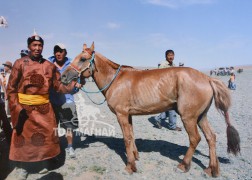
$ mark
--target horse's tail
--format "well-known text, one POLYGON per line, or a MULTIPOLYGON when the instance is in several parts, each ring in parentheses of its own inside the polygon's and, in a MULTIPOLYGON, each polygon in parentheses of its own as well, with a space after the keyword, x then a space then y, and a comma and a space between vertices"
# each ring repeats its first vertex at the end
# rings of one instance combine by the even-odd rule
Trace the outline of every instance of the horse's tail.
POLYGON ((232 152, 235 156, 236 155, 240 152, 240 139, 238 131, 232 126, 229 118, 228 109, 230 108, 231 104, 231 98, 229 89, 226 86, 221 80, 215 78, 211 78, 210 81, 211 87, 212 85, 214 99, 215 101, 215 105, 218 111, 219 111, 224 115, 227 126, 227 131, 226 129, 227 134, 227 138, 228 144, 227 142, 228 147, 227 149, 228 153, 232 152))

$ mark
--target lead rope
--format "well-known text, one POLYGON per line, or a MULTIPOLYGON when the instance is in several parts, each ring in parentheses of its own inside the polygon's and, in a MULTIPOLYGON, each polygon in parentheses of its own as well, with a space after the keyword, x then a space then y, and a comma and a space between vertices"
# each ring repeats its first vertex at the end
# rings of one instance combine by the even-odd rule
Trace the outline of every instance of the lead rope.
MULTIPOLYGON (((100 93, 101 92, 105 90, 111 85, 114 80, 118 75, 121 68, 121 65, 120 65, 117 70, 113 78, 112 78, 111 82, 106 85, 101 89, 100 89, 97 91, 92 92, 94 91, 88 91, 84 89, 86 88, 82 87, 81 90, 86 93, 87 97, 91 100, 90 101, 97 105, 101 105, 106 101, 106 97, 103 102, 99 103, 94 102, 90 97, 88 94, 100 93)), ((91 65, 92 68, 92 65, 93 61, 90 61, 91 65)))

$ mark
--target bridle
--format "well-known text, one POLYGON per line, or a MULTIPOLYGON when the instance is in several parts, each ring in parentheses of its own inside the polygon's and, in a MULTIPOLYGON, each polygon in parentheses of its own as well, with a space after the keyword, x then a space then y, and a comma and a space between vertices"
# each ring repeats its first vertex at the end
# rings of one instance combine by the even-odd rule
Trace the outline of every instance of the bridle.
MULTIPOLYGON (((90 69, 90 73, 92 77, 93 75, 94 66, 95 56, 95 51, 93 51, 92 56, 89 60, 89 64, 85 67, 82 69, 78 68, 78 67, 71 63, 70 66, 78 73, 78 77, 80 77, 82 73, 86 71, 88 69, 90 69)), ((94 104, 99 105, 103 104, 106 100, 106 97, 103 102, 99 103, 94 102, 89 96, 88 94, 93 93, 100 93, 105 90, 111 85, 114 80, 118 75, 120 71, 121 67, 121 65, 120 65, 117 70, 111 81, 102 88, 97 91, 88 91, 84 89, 86 88, 82 87, 81 90, 87 94, 87 96, 94 104)))
POLYGON ((90 73, 92 77, 93 73, 93 69, 94 67, 93 64, 94 66, 95 51, 92 53, 92 56, 89 60, 89 64, 85 67, 82 69, 81 69, 73 64, 74 63, 70 63, 70 66, 78 73, 78 77, 80 77, 82 73, 89 69, 90 69, 90 73), (90 68, 91 66, 91 70, 90 68))

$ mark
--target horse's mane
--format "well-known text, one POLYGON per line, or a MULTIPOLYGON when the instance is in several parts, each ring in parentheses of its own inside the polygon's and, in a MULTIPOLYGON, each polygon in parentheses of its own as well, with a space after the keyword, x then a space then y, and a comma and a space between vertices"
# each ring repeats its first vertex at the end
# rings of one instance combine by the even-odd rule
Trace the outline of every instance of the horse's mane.
MULTIPOLYGON (((97 52, 95 52, 96 55, 102 59, 106 61, 105 62, 109 64, 113 69, 118 69, 120 65, 112 61, 101 54, 97 52)), ((134 67, 126 65, 121 65, 121 70, 131 70, 129 71, 136 70, 136 71, 139 70, 134 68, 134 67)))

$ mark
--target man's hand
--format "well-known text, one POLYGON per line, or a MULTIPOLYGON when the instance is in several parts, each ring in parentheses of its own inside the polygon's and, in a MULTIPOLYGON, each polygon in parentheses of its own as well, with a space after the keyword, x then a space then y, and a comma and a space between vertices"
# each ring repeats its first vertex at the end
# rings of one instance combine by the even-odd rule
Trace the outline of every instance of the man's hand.
POLYGON ((79 89, 83 87, 83 84, 81 84, 77 82, 75 85, 75 87, 79 89))

